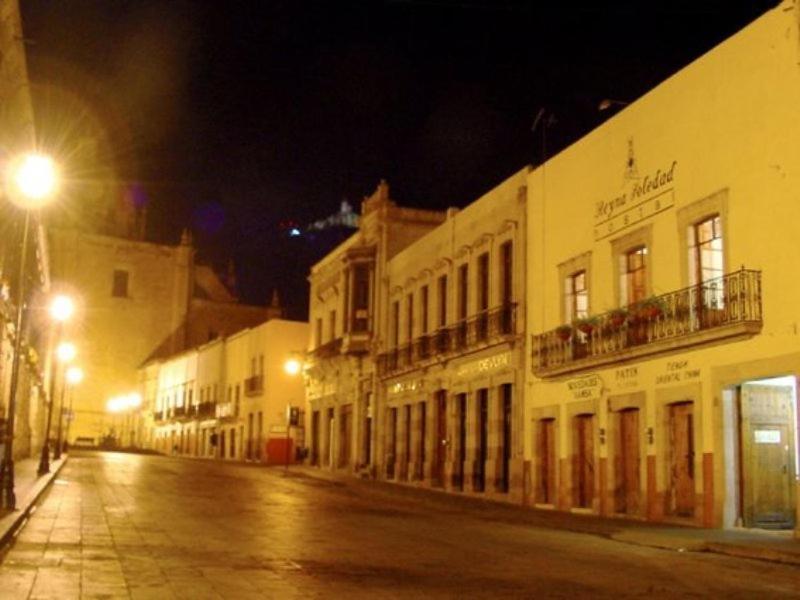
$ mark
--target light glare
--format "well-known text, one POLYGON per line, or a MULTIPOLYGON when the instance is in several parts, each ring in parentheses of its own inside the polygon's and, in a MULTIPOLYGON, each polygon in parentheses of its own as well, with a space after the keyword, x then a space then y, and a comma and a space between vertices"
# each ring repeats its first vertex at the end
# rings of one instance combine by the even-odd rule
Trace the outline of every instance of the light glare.
POLYGON ((302 366, 299 360, 295 359, 288 359, 284 365, 284 369, 287 374, 292 376, 297 375, 300 371, 302 366))
POLYGON ((41 201, 50 195, 55 188, 57 177, 54 162, 48 157, 37 153, 24 156, 14 171, 13 180, 18 191, 28 200, 41 201))
POLYGON ((53 319, 60 322, 66 321, 71 317, 74 312, 74 304, 71 298, 63 294, 55 296, 51 304, 50 309, 50 313, 53 319))
POLYGON ((82 382, 84 375, 83 371, 80 367, 72 366, 67 369, 66 373, 66 377, 67 381, 70 385, 77 385, 82 382))
POLYGON ((77 350, 74 344, 67 342, 62 342, 57 349, 57 356, 58 360, 62 362, 67 363, 71 361, 75 358, 77 354, 77 350))

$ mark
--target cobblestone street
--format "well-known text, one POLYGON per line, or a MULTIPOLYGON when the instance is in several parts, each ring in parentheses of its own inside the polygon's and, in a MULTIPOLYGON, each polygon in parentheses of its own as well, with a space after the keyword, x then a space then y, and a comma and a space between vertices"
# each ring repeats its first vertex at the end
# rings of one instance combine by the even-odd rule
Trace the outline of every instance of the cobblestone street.
POLYGON ((681 553, 625 544, 594 535, 540 527, 526 519, 514 523, 512 509, 428 495, 412 494, 367 482, 328 481, 290 472, 241 465, 122 454, 90 454, 73 456, 5 556, 0 571, 0 598, 252 598, 331 597, 397 598, 406 597, 625 597, 629 596, 758 598, 798 596, 800 571, 794 567, 701 553, 681 553))

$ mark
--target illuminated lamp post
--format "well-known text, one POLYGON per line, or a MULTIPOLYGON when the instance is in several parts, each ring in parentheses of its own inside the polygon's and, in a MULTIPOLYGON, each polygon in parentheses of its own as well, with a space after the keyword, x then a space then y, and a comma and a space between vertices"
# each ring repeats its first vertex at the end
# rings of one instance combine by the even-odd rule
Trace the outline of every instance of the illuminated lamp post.
POLYGON ((72 420, 74 419, 73 408, 73 404, 74 388, 82 382, 84 377, 83 371, 80 367, 72 366, 67 369, 65 374, 66 382, 69 387, 69 401, 68 416, 65 435, 64 436, 65 441, 69 441, 69 434, 72 420))
MULTIPOLYGON (((296 425, 299 417, 299 410, 287 404, 286 415, 286 437, 285 460, 285 470, 288 471, 290 460, 291 430, 292 424, 296 425)), ((303 365, 300 359, 291 356, 284 364, 284 372, 291 377, 295 377, 301 372, 303 365)))
POLYGON ((8 406, 6 416, 3 464, 0 470, 0 504, 4 509, 12 510, 16 509, 15 482, 13 451, 16 405, 16 395, 18 386, 25 298, 24 289, 30 216, 31 211, 36 210, 46 205, 51 199, 56 187, 57 177, 55 165, 50 158, 37 154, 30 154, 11 162, 5 178, 7 197, 24 211, 24 215, 17 287, 13 353, 9 387, 8 406))
MULTIPOLYGON (((66 374, 66 364, 74 359, 76 352, 74 352, 74 346, 72 346, 72 356, 65 356, 64 365, 61 388, 58 417, 56 444, 54 455, 55 460, 60 459, 62 452, 62 426, 64 407, 64 398, 67 385, 66 374)), ((58 322, 59 326, 71 316, 74 311, 74 303, 66 296, 57 296, 51 307, 51 314, 58 322)), ((52 412, 52 402, 56 399, 52 395, 49 416, 52 412)), ((64 351, 69 352, 69 347, 67 346, 64 351)))
MULTIPOLYGON (((48 473, 50 464, 49 449, 49 437, 51 428, 53 408, 55 401, 55 383, 59 370, 58 365, 60 364, 65 366, 73 360, 77 354, 77 350, 74 344, 67 342, 60 342, 56 349, 56 360, 52 372, 50 387, 49 401, 43 443, 38 472, 41 475, 48 473)), ((56 446, 56 454, 55 458, 59 458, 60 454, 56 446)), ((60 337, 60 322, 57 334, 60 337)), ((62 410, 63 408, 63 392, 62 394, 62 410)))

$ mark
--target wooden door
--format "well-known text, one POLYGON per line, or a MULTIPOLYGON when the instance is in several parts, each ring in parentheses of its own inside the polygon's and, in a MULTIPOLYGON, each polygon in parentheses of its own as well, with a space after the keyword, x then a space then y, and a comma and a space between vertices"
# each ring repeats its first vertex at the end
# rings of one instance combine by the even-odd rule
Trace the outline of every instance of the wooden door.
POLYGON ((795 521, 794 513, 795 441, 793 399, 793 389, 788 386, 772 386, 753 384, 744 384, 741 389, 743 510, 744 525, 750 527, 779 528, 793 528, 795 521))
POLYGON ((694 437, 693 402, 685 402, 669 405, 669 422, 669 497, 668 510, 670 514, 677 516, 690 517, 694 515, 695 500, 694 437))
POLYGON ((635 514, 639 513, 640 491, 640 462, 639 409, 627 409, 617 412, 617 431, 615 447, 615 459, 614 463, 615 481, 614 489, 615 511, 624 514, 635 514))
POLYGON ((396 472, 398 429, 398 410, 395 406, 389 409, 388 417, 389 421, 388 431, 389 433, 389 438, 387 446, 387 478, 394 478, 396 472))
POLYGON ((485 470, 488 453, 488 389, 479 389, 477 396, 477 446, 475 459, 474 482, 473 486, 475 491, 485 491, 485 470))
POLYGON ((435 460, 433 479, 436 485, 442 486, 444 484, 447 443, 447 402, 446 391, 442 390, 437 393, 436 410, 436 433, 435 460))
POLYGON ((508 492, 510 485, 511 438, 512 406, 512 393, 511 384, 505 384, 501 386, 501 432, 501 442, 500 455, 502 460, 501 471, 501 483, 499 487, 501 492, 508 492))
POLYGON ((456 408, 457 412, 458 436, 458 445, 453 473, 454 485, 455 489, 463 490, 464 481, 464 467, 466 460, 466 441, 467 437, 466 422, 466 394, 458 394, 456 408))
POLYGON ((573 506, 580 508, 593 508, 595 480, 594 476, 593 415, 576 415, 573 422, 574 427, 573 480, 573 506))
POLYGON ((320 415, 319 411, 312 411, 311 432, 311 464, 315 466, 319 465, 319 427, 320 415))
POLYGON ((348 404, 341 407, 340 412, 340 424, 339 431, 340 435, 339 444, 339 467, 346 467, 351 464, 352 432, 352 405, 348 404))
POLYGON ((555 504, 556 480, 555 476, 556 470, 555 437, 555 419, 545 419, 538 422, 538 440, 539 472, 536 502, 543 504, 555 504))

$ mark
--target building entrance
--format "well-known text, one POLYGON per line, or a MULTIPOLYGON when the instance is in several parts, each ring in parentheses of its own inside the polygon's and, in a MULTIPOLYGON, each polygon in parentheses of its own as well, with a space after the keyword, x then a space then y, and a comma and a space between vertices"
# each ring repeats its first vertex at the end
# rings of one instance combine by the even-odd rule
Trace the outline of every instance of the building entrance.
POLYGON ((623 514, 635 514, 639 513, 640 489, 640 454, 639 431, 639 410, 635 408, 620 410, 616 413, 617 429, 614 451, 614 504, 615 512, 623 514))
POLYGON ((573 508, 593 508, 595 480, 594 482, 594 420, 592 414, 583 414, 574 417, 573 426, 573 478, 573 508))
POLYGON ((669 461, 668 482, 668 513, 674 516, 685 517, 693 517, 695 504, 695 475, 694 460, 695 456, 694 435, 694 423, 693 402, 680 402, 668 406, 669 461))
POLYGON ((797 385, 794 376, 747 381, 724 394, 726 426, 730 425, 736 435, 728 437, 726 448, 726 473, 730 480, 726 497, 726 524, 769 529, 794 528, 796 504, 795 479, 797 471, 797 385))

